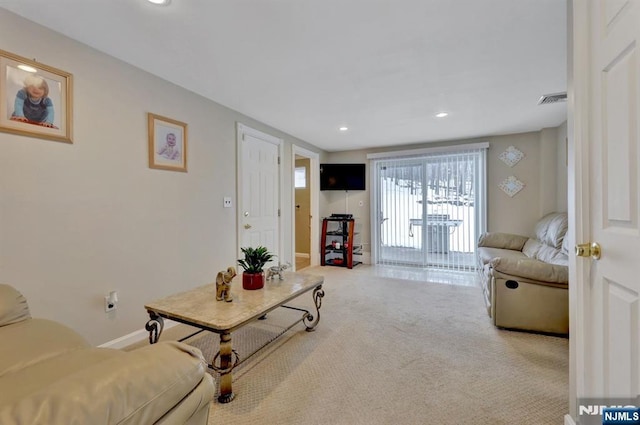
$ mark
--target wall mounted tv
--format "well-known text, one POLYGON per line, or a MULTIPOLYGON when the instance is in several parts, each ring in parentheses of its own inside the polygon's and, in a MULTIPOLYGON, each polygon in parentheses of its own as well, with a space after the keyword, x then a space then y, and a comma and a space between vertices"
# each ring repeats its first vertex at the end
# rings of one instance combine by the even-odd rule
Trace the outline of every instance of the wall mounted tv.
POLYGON ((345 191, 352 190, 366 190, 366 184, 365 164, 325 164, 320 164, 320 190, 324 191, 327 190, 345 191))

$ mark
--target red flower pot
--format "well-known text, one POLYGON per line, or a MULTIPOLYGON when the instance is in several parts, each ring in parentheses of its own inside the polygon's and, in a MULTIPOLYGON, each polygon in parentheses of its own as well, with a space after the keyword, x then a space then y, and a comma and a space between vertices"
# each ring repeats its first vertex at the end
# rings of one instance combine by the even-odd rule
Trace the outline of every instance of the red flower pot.
POLYGON ((243 289, 248 290, 255 290, 263 288, 264 284, 265 276, 264 272, 256 273, 251 273, 243 272, 243 276, 242 281, 243 289))

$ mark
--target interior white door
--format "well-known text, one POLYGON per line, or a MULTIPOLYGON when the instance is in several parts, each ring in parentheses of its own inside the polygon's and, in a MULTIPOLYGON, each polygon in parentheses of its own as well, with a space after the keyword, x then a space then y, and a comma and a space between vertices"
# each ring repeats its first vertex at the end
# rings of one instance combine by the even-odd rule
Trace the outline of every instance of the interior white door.
POLYGON ((238 136, 239 150, 239 213, 239 248, 265 246, 271 252, 279 257, 279 207, 280 198, 279 189, 279 156, 280 140, 268 135, 243 126, 239 128, 238 136))
POLYGON ((574 59, 584 53, 583 67, 574 62, 571 72, 576 89, 575 148, 575 207, 576 238, 578 243, 597 242, 601 248, 601 259, 580 258, 574 259, 576 280, 572 282, 573 304, 571 335, 574 361, 572 383, 580 423, 590 423, 582 404, 584 398, 599 398, 606 405, 608 400, 619 398, 635 399, 640 393, 640 280, 637 275, 640 270, 639 144, 640 56, 637 49, 640 36, 640 1, 611 1, 576 1, 572 3, 574 59))

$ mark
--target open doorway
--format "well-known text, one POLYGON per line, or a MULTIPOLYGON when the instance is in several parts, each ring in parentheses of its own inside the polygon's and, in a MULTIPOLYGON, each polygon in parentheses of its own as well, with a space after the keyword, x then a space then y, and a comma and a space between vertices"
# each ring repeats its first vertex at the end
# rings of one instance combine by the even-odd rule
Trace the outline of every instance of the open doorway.
POLYGON ((295 270, 300 270, 312 265, 319 265, 318 234, 319 227, 318 222, 318 178, 317 174, 318 164, 318 154, 293 145, 293 197, 292 244, 295 255, 295 270))

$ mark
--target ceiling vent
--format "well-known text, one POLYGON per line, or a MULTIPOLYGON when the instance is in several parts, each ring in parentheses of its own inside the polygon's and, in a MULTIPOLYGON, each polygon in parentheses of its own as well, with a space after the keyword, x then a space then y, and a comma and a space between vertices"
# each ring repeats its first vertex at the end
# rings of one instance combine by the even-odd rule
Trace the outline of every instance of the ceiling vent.
POLYGON ((566 91, 561 93, 557 93, 544 95, 540 97, 538 101, 538 105, 550 104, 554 103, 563 102, 567 100, 567 95, 566 91))

